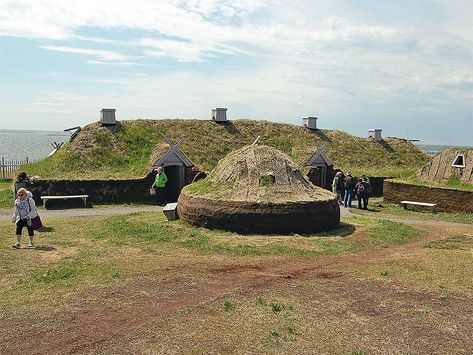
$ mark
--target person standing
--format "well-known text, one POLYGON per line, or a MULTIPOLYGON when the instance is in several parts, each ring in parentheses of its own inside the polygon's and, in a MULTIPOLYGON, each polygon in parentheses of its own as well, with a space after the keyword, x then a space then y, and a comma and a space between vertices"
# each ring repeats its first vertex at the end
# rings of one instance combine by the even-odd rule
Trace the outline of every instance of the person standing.
POLYGON ((156 188, 156 196, 157 204, 162 206, 166 205, 165 186, 168 180, 166 174, 165 174, 163 166, 160 166, 155 170, 157 173, 154 183, 153 182, 152 188, 156 188))
POLYGON ((344 207, 352 207, 352 202, 354 185, 353 178, 351 172, 348 172, 347 175, 344 180, 345 193, 344 198, 344 207))
POLYGON ((355 187, 356 195, 357 193, 358 204, 358 208, 367 210, 368 200, 369 192, 368 194, 368 189, 366 181, 362 180, 362 178, 359 178, 357 183, 355 187), (363 202, 363 206, 362 208, 362 204, 363 202))
POLYGON ((17 193, 20 188, 26 188, 30 181, 26 173, 26 172, 23 171, 18 174, 14 184, 15 198, 17 194, 17 193))
POLYGON ((342 190, 343 183, 341 177, 343 172, 339 171, 335 174, 335 176, 332 183, 332 192, 337 195, 337 199, 340 205, 344 204, 343 203, 341 198, 342 190))
POLYGON ((366 189, 366 205, 368 205, 369 201, 369 197, 370 197, 372 192, 372 188, 370 183, 370 179, 365 175, 363 174, 361 178, 365 185, 366 189))
POLYGON ((17 241, 13 246, 13 248, 18 249, 21 247, 21 240, 23 227, 27 228, 29 239, 28 248, 34 248, 33 241, 34 235, 34 231, 32 225, 32 219, 37 216, 36 207, 34 200, 29 196, 27 190, 24 188, 20 188, 17 193, 17 199, 15 200, 13 213, 12 218, 12 223, 16 223, 16 237, 17 241))

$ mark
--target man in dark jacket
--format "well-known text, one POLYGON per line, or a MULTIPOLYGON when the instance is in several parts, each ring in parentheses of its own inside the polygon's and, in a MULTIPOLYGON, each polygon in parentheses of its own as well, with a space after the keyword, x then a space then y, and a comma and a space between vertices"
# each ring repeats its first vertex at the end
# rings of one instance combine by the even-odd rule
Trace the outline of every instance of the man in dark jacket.
POLYGON ((352 207, 351 204, 352 202, 354 185, 353 178, 351 172, 348 172, 347 175, 344 180, 345 195, 344 196, 344 207, 352 207))
POLYGON ((356 195, 357 193, 358 203, 358 208, 361 209, 362 207, 362 201, 363 203, 363 209, 367 210, 368 201, 369 195, 369 183, 365 181, 367 180, 362 180, 360 177, 355 187, 356 195))

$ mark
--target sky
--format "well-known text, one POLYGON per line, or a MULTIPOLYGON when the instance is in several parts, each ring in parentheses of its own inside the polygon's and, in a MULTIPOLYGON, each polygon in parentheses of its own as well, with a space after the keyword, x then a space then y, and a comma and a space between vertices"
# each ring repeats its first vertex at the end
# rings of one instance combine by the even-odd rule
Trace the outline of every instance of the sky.
POLYGON ((473 0, 418 0, 414 1, 384 0, 295 0, 291 1, 241 0, 0 0, 0 129, 28 129, 59 130, 98 121, 101 108, 115 108, 118 120, 145 118, 210 118, 212 107, 226 107, 229 120, 242 118, 302 125, 302 116, 317 116, 319 128, 342 130, 358 136, 367 136, 368 129, 381 128, 384 136, 418 139, 427 144, 473 145, 473 0))

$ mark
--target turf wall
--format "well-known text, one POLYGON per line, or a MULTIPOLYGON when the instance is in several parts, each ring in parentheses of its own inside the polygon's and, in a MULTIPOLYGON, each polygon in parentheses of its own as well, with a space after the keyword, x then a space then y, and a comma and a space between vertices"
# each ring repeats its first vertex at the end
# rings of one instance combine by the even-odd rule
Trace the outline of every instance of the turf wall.
POLYGON ((392 203, 398 203, 403 200, 422 202, 433 203, 438 204, 437 209, 439 211, 453 212, 457 211, 473 213, 473 192, 469 191, 463 191, 452 189, 430 187, 396 182, 389 180, 384 180, 384 201, 392 203))

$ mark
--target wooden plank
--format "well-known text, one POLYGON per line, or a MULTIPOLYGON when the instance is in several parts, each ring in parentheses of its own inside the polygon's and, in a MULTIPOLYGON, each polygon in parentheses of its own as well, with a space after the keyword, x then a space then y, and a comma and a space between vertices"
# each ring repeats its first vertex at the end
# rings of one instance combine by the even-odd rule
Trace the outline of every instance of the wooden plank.
POLYGON ((426 203, 413 201, 401 201, 400 204, 405 208, 403 209, 407 209, 407 206, 411 205, 412 206, 428 207, 431 208, 432 213, 436 213, 437 204, 430 203, 426 203))
POLYGON ((438 205, 433 203, 428 203, 412 201, 401 201, 400 204, 403 204, 416 205, 420 206, 433 207, 438 205))
POLYGON ((66 195, 62 196, 41 196, 41 199, 63 199, 80 198, 87 198, 90 196, 88 195, 66 195))
POLYGON ((58 200, 60 199, 64 200, 68 199, 79 198, 83 200, 85 207, 87 204, 87 198, 89 198, 89 195, 65 195, 63 196, 41 196, 41 198, 43 201, 43 207, 46 208, 46 204, 47 200, 58 200))

